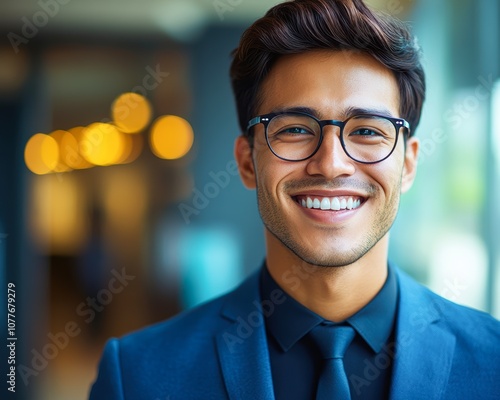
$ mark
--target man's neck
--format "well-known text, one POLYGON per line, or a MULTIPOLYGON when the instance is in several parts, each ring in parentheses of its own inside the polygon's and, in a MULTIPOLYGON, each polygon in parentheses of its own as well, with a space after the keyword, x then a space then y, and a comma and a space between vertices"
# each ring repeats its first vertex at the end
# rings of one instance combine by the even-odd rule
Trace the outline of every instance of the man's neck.
POLYGON ((357 312, 372 300, 381 289, 387 277, 388 234, 383 238, 366 254, 359 260, 352 264, 341 267, 325 267, 315 266, 305 262, 296 256, 270 233, 266 231, 267 251, 267 266, 272 277, 287 294, 312 311, 328 320, 337 322, 345 320, 357 312))

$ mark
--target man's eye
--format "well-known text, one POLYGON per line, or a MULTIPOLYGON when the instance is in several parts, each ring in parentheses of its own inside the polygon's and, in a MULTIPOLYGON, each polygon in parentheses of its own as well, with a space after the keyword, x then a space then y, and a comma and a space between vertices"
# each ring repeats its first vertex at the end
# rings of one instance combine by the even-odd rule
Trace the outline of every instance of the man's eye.
POLYGON ((314 134, 310 131, 304 128, 300 127, 291 127, 283 129, 278 133, 282 134, 301 135, 310 135, 314 134))
POLYGON ((350 136, 356 135, 359 136, 380 136, 382 135, 378 132, 374 130, 366 128, 360 128, 362 129, 358 129, 350 133, 350 136))

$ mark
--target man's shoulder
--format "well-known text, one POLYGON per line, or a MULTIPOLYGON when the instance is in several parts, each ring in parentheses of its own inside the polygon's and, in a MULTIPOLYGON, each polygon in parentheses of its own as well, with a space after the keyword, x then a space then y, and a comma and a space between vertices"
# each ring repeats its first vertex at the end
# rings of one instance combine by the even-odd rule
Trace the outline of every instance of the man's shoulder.
POLYGON ((463 305, 457 304, 438 295, 433 293, 435 304, 439 306, 442 314, 442 319, 446 325, 457 337, 470 340, 473 342, 481 341, 480 346, 491 346, 499 349, 500 339, 500 322, 488 313, 463 305))
POLYGON ((433 292, 404 273, 398 270, 399 279, 401 288, 401 296, 407 301, 412 304, 413 310, 413 314, 410 318, 425 320, 429 320, 433 319, 447 330, 455 335, 459 341, 482 342, 477 345, 489 348, 493 347, 498 348, 500 341, 500 322, 489 314, 485 312, 463 305, 458 304, 443 297, 433 292), (412 293, 404 293, 405 290, 412 293))
POLYGON ((132 342, 143 341, 151 342, 153 340, 175 336, 182 337, 187 330, 193 333, 199 332, 198 326, 205 326, 204 332, 208 330, 213 326, 215 321, 219 316, 221 310, 229 294, 225 294, 216 298, 204 303, 183 311, 178 314, 167 319, 142 328, 136 331, 127 334, 119 339, 124 344, 132 342))
POLYGON ((237 314, 239 307, 250 302, 255 299, 258 292, 257 279, 257 274, 254 273, 247 278, 237 287, 226 293, 178 314, 166 320, 151 325, 130 333, 118 339, 121 348, 133 348, 140 351, 141 342, 151 348, 156 344, 160 348, 175 346, 180 343, 185 346, 192 342, 200 343, 212 339, 214 334, 222 330, 234 321, 230 317, 231 313, 225 310, 231 310, 233 314, 237 314))
POLYGON ((120 338, 112 338, 106 344, 100 364, 98 377, 92 389, 91 399, 112 398, 122 398, 120 393, 127 393, 127 398, 159 398, 160 393, 176 394, 181 398, 217 398, 217 394, 207 397, 207 386, 214 393, 224 393, 224 385, 218 368, 218 358, 214 355, 221 349, 216 346, 216 337, 222 336, 233 324, 239 313, 244 313, 256 298, 258 291, 257 279, 255 274, 245 280, 240 286, 228 293, 177 315, 169 319, 128 334, 120 338), (192 387, 186 393, 186 388, 193 382, 201 383, 192 387))

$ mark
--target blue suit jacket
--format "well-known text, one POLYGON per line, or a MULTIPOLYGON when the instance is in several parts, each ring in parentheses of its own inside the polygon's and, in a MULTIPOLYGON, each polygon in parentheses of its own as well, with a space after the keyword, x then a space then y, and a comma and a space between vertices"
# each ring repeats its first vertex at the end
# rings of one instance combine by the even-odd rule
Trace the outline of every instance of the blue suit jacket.
MULTIPOLYGON (((172 319, 118 339, 112 339, 106 345, 99 368, 99 373, 90 393, 90 400, 146 400, 233 399, 274 400, 271 371, 262 312, 272 312, 273 303, 260 306, 258 274, 254 274, 233 291, 219 298, 181 314, 172 319)), ((400 291, 395 342, 396 348, 391 389, 391 399, 500 399, 500 323, 487 314, 451 303, 431 292, 397 269, 400 291)), ((368 386, 373 370, 364 377, 368 386)))

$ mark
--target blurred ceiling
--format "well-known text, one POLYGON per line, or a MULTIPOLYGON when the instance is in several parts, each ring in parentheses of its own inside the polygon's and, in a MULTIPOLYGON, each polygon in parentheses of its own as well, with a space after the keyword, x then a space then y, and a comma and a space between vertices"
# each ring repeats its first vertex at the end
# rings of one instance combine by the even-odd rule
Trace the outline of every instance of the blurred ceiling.
MULTIPOLYGON (((280 0, 85 0, 2 0, 0 7, 0 26, 2 31, 10 31, 20 35, 23 27, 29 21, 46 33, 96 33, 101 32, 132 35, 147 35, 164 33, 174 38, 187 40, 201 31, 209 24, 247 24, 262 15, 272 6, 282 1, 280 0)), ((406 17, 414 0, 367 0, 369 4, 387 13, 406 17)))

